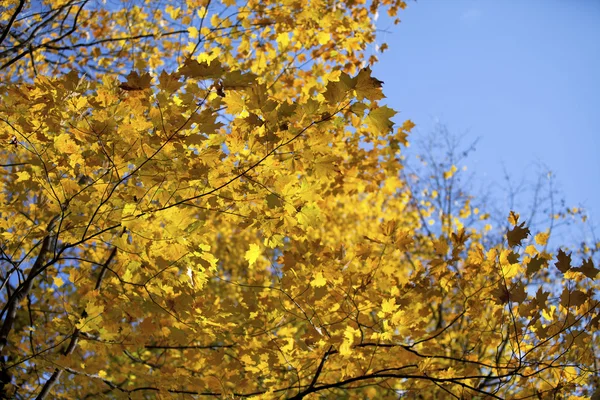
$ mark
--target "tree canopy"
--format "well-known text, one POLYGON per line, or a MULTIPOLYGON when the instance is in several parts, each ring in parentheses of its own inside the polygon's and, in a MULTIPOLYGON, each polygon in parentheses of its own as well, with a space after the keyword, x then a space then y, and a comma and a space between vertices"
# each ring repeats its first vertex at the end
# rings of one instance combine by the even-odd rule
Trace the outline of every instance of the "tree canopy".
POLYGON ((487 241, 486 214, 465 200, 455 213, 452 183, 459 171, 450 164, 426 194, 416 193, 404 169, 403 150, 414 124, 409 120, 394 125, 395 111, 384 104, 383 83, 371 74, 378 12, 393 16, 407 5, 401 0, 282 0, 149 2, 76 0, 19 1, 0 2, 0 310, 1 392, 5 398, 261 398, 265 399, 336 398, 590 398, 598 381, 600 303, 597 295, 598 279, 592 250, 548 249, 549 231, 532 232, 516 211, 508 215, 509 227, 501 241, 487 241))

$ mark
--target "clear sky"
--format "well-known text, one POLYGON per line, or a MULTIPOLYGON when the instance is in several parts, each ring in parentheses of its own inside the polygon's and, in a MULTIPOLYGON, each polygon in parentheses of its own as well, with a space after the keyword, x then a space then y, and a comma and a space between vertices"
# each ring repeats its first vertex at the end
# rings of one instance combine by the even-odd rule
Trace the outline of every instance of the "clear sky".
POLYGON ((439 120, 457 135, 467 132, 470 139, 481 138, 476 152, 467 163, 469 169, 490 185, 503 181, 503 164, 511 175, 520 178, 536 173, 533 165, 542 163, 554 172, 568 205, 586 207, 597 229, 600 216, 600 0, 525 0, 420 0, 408 2, 408 8, 400 13, 401 23, 395 26, 382 15, 376 25, 390 33, 380 33, 378 43, 388 42, 389 49, 379 56, 374 75, 385 82, 384 91, 388 98, 387 104, 398 111, 397 122, 412 118, 418 128, 413 135, 424 134, 439 120))

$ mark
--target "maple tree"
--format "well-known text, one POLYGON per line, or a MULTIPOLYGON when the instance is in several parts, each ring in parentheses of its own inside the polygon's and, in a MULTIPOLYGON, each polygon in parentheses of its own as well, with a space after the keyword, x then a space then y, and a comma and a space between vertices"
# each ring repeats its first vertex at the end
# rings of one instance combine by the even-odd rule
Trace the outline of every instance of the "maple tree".
MULTIPOLYGON (((413 126, 409 120, 396 127, 390 119, 397 113, 383 104, 382 82, 373 77, 364 53, 375 40, 374 15, 383 7, 392 17, 406 4, 401 0, 361 1, 234 1, 188 0, 178 3, 104 3, 50 0, 35 2, 2 2, 0 22, 0 141, 1 322, 0 335, 2 395, 8 398, 199 398, 205 396, 275 398, 331 397, 352 398, 548 398, 592 396, 598 378, 599 312, 597 270, 589 251, 576 255, 562 249, 553 254, 546 249, 548 232, 531 232, 517 213, 511 212, 505 241, 488 246, 485 230, 468 221, 476 213, 467 201, 455 216, 413 192, 403 169, 402 149, 413 126)), ((453 164, 441 177, 449 183, 457 171, 453 164)))

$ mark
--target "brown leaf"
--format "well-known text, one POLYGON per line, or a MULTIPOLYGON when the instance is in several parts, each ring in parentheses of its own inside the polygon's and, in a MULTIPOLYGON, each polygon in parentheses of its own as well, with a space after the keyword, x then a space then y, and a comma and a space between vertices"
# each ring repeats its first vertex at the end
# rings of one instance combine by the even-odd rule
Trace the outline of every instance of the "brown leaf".
POLYGON ((565 288, 562 293, 560 298, 561 302, 560 304, 565 308, 570 307, 577 307, 583 304, 590 297, 586 294, 581 291, 577 290, 571 292, 567 289, 569 288, 565 288))
POLYGON ((454 243, 455 246, 464 246, 465 243, 470 236, 470 234, 466 233, 465 229, 461 228, 457 233, 453 232, 451 235, 451 238, 454 243))
POLYGON ((502 284, 492 291, 492 295, 495 297, 497 304, 505 304, 511 301, 516 303, 520 303, 524 301, 527 297, 524 286, 520 281, 509 289, 502 284))
POLYGON ((586 260, 585 259, 581 267, 573 268, 572 267, 572 271, 576 271, 582 273, 589 278, 594 279, 596 276, 600 271, 600 270, 599 270, 595 268, 591 257, 586 260))
POLYGON ((223 77, 222 83, 223 89, 236 90, 240 90, 248 87, 255 83, 257 76, 252 73, 243 73, 238 70, 226 73, 223 77))
POLYGON ((199 63, 198 61, 191 59, 187 59, 179 70, 178 72, 183 75, 190 78, 202 79, 213 78, 217 78, 221 77, 224 72, 224 70, 220 63, 216 60, 214 60, 209 64, 206 62, 199 63))
POLYGON ((149 73, 145 73, 140 76, 137 72, 133 71, 127 76, 127 81, 119 85, 122 90, 131 91, 136 91, 143 90, 149 88, 152 78, 149 73))
POLYGON ((570 263, 571 261, 571 256, 569 253, 568 255, 561 249, 560 249, 557 256, 557 261, 555 264, 556 268, 560 270, 563 274, 567 272, 571 267, 570 263))
POLYGON ((184 84, 181 82, 179 82, 180 76, 178 73, 168 73, 163 70, 159 77, 159 83, 158 87, 162 90, 168 93, 172 93, 178 90, 184 84))
POLYGON ((507 257, 508 262, 511 264, 519 263, 519 254, 514 252, 511 252, 507 257))
POLYGON ((519 303, 523 302, 527 297, 527 294, 526 294, 524 285, 520 282, 511 288, 510 293, 510 300, 514 302, 519 303))
POLYGON ((525 227, 525 222, 520 223, 522 224, 516 226, 511 230, 509 230, 507 234, 508 244, 511 247, 513 247, 521 244, 521 241, 527 237, 530 233, 529 228, 525 227))
POLYGON ((527 263, 527 270, 526 272, 528 276, 532 275, 532 274, 537 272, 543 267, 547 266, 547 261, 543 258, 541 258, 537 255, 527 263))
POLYGON ((504 285, 500 284, 499 286, 494 289, 491 293, 492 295, 495 299, 497 304, 504 304, 508 303, 509 299, 509 292, 507 288, 504 285))
POLYGON ((540 309, 545 309, 546 307, 546 303, 549 296, 549 292, 544 292, 541 287, 540 287, 536 293, 536 300, 538 305, 540 309))

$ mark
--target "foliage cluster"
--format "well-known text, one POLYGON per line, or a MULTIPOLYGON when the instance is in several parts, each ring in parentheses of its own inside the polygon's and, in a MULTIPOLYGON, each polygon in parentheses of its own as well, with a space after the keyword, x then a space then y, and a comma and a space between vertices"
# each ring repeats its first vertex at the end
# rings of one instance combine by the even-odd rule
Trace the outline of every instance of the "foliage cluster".
MULTIPOLYGON (((0 21, 0 290, 1 391, 6 398, 182 398, 221 397, 294 398, 326 396, 340 398, 587 398, 598 380, 599 311, 597 270, 587 254, 576 264, 563 249, 553 255, 546 247, 549 232, 531 232, 517 213, 511 213, 505 238, 491 245, 477 221, 488 217, 465 200, 455 213, 450 190, 429 190, 426 197, 416 193, 403 169, 402 149, 414 124, 409 120, 396 127, 391 119, 397 113, 383 103, 382 82, 373 77, 365 53, 375 40, 374 16, 382 7, 392 16, 407 5, 401 0, 282 0, 149 2, 74 0, 2 1, 0 21)), ((453 164, 439 176, 440 188, 449 188, 459 171, 453 164)))

